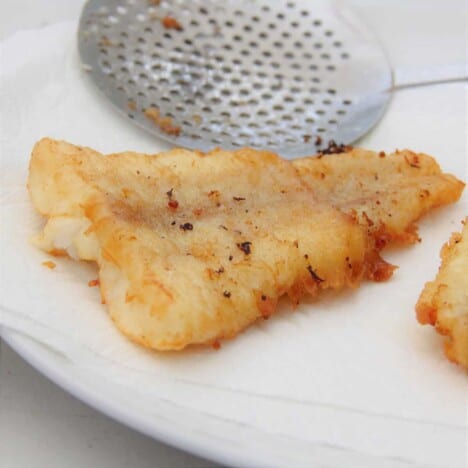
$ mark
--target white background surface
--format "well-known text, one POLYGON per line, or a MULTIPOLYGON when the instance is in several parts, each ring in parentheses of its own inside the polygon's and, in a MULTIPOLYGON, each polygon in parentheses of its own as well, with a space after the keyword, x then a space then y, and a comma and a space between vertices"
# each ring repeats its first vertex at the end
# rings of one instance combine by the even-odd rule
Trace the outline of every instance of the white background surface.
MULTIPOLYGON (((90 409, 49 382, 33 370, 3 343, 0 349, 0 465, 7 467, 45 466, 70 467, 94 466, 105 467, 189 467, 216 466, 163 445, 138 434, 90 409)), ((450 22, 453 31, 462 31, 466 20, 462 15, 454 15, 453 10, 462 11, 464 2, 455 0, 444 2, 446 18, 431 12, 430 2, 418 0, 406 1, 353 0, 362 5, 368 20, 379 24, 379 32, 384 40, 391 38, 392 42, 386 42, 392 63, 410 69, 420 65, 425 66, 439 65, 440 54, 435 54, 432 62, 421 62, 429 56, 421 51, 433 48, 435 39, 443 42, 447 63, 454 63, 466 57, 459 35, 441 34, 450 22), (415 27, 415 17, 429 12, 420 41, 409 48, 405 42, 406 32, 415 27), (406 3, 407 15, 400 15, 400 22, 381 21, 385 16, 385 7, 392 3, 396 10, 406 3)), ((42 26, 66 19, 78 18, 82 0, 2 0, 0 8, 0 39, 4 39, 18 30, 42 26)))

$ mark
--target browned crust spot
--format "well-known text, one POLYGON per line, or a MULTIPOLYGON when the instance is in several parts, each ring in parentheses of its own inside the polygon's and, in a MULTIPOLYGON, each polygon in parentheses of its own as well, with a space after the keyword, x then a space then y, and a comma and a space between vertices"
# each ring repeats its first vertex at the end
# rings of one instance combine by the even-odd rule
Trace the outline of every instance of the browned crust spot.
POLYGON ((172 117, 162 117, 159 110, 155 107, 150 107, 144 110, 145 116, 151 121, 163 132, 171 136, 179 136, 181 132, 181 128, 174 124, 172 117))
POLYGON ((180 31, 184 29, 177 19, 171 16, 166 16, 161 19, 161 22, 164 28, 169 29, 180 31))

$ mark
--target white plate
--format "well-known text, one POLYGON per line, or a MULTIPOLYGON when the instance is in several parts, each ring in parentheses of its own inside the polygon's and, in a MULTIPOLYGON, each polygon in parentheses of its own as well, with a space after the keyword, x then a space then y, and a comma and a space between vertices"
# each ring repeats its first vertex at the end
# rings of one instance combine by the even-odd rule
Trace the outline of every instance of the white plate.
MULTIPOLYGON (((65 260, 54 260, 58 267, 52 272, 40 265, 48 257, 29 245, 27 239, 41 224, 29 203, 24 186, 30 150, 36 140, 46 135, 93 147, 104 152, 127 149, 154 152, 165 148, 115 114, 78 71, 73 24, 67 23, 15 36, 0 46, 3 60, 0 107, 3 118, 0 136, 2 146, 1 237, 0 321, 5 339, 41 372, 90 405, 142 432, 205 457, 232 465, 315 466, 462 466, 465 448, 466 418, 466 376, 443 357, 441 340, 430 328, 417 325, 413 308, 424 282, 432 278, 437 270, 439 249, 466 213, 466 200, 432 214, 421 223, 423 242, 410 248, 388 252, 385 258, 401 267, 387 284, 365 284, 358 290, 327 296, 315 304, 307 303, 293 314, 286 305, 275 318, 254 326, 217 352, 206 349, 163 355, 147 352, 128 342, 116 331, 99 302, 99 294, 85 285, 96 273, 92 267, 65 260)), ((378 128, 360 144, 378 150, 392 150, 398 145, 437 155, 444 169, 465 178, 466 168, 465 85, 460 83, 398 92, 378 128)))

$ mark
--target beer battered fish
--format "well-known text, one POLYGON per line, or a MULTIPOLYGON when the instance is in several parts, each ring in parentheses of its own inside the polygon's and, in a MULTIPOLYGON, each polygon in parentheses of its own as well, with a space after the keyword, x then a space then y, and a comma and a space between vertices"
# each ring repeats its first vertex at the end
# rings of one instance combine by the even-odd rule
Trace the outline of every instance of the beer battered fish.
POLYGON ((418 321, 422 324, 429 324, 435 326, 438 332, 446 336, 445 347, 446 356, 452 361, 468 369, 468 217, 464 222, 464 226, 461 233, 454 233, 441 250, 441 265, 435 280, 427 283, 419 298, 416 307, 418 321))
MULTIPOLYGON (((245 149, 233 152, 217 150, 207 154, 178 149, 156 155, 144 155, 130 152, 105 156, 90 149, 48 139, 37 142, 32 154, 28 184, 33 204, 48 220, 43 232, 36 239, 37 246, 53 254, 67 254, 77 259, 97 261, 101 291, 112 318, 122 332, 141 345, 160 350, 180 349, 194 343, 213 343, 222 338, 232 337, 260 317, 268 318, 274 312, 279 297, 287 293, 296 304, 303 294, 315 295, 321 290, 356 286, 364 278, 384 280, 391 276, 393 267, 380 258, 375 238, 361 224, 352 207, 333 207, 325 195, 327 190, 305 178, 298 166, 271 153, 245 149)), ((454 201, 461 193, 460 183, 449 178, 444 186, 436 187, 431 198, 433 205, 454 201), (451 191, 451 197, 443 197, 446 191, 451 191)), ((412 222, 426 209, 425 205, 410 216, 412 222)), ((389 205, 395 215, 406 207, 389 205)), ((358 200, 366 196, 363 190, 354 197, 358 200)))
POLYGON ((369 234, 374 237, 378 248, 382 248, 389 244, 411 244, 418 240, 416 221, 423 215, 433 208, 456 201, 461 194, 464 184, 451 175, 442 173, 435 159, 427 155, 415 153, 408 150, 398 151, 392 154, 379 153, 357 149, 345 153, 329 155, 320 158, 312 157, 295 160, 293 163, 303 181, 312 189, 319 200, 330 203, 342 211, 351 215, 368 230, 369 234))

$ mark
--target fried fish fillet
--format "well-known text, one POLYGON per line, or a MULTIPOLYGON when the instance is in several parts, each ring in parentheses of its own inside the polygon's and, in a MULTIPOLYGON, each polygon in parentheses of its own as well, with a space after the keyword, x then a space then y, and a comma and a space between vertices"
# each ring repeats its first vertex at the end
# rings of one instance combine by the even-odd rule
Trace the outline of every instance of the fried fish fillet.
POLYGON ((435 326, 438 332, 446 336, 445 349, 446 356, 451 360, 468 369, 468 217, 464 222, 464 226, 461 233, 453 233, 450 239, 443 247, 441 251, 441 265, 435 280, 427 283, 422 292, 416 306, 417 317, 420 324, 429 324, 435 326))
POLYGON ((322 157, 302 158, 293 162, 304 182, 312 189, 319 200, 330 203, 342 211, 355 217, 375 239, 377 248, 382 248, 389 243, 410 244, 418 240, 416 221, 432 208, 454 202, 460 197, 464 184, 451 175, 442 173, 435 159, 427 155, 415 153, 408 150, 398 151, 392 154, 379 153, 358 149, 354 149, 349 152, 322 157))
POLYGON ((104 156, 90 149, 48 139, 37 142, 32 154, 28 184, 33 204, 49 221, 35 242, 46 251, 98 262, 101 292, 112 318, 123 333, 142 345, 159 350, 180 349, 190 344, 214 342, 221 338, 232 337, 260 317, 268 318, 275 309, 278 298, 287 293, 295 303, 305 294, 315 295, 321 290, 355 286, 364 278, 383 280, 392 275, 393 267, 380 258, 374 239, 355 217, 330 205, 320 189, 305 182, 297 167, 274 154, 246 149, 233 152, 217 150, 207 154, 178 149, 156 155, 144 155, 130 152, 104 156))

